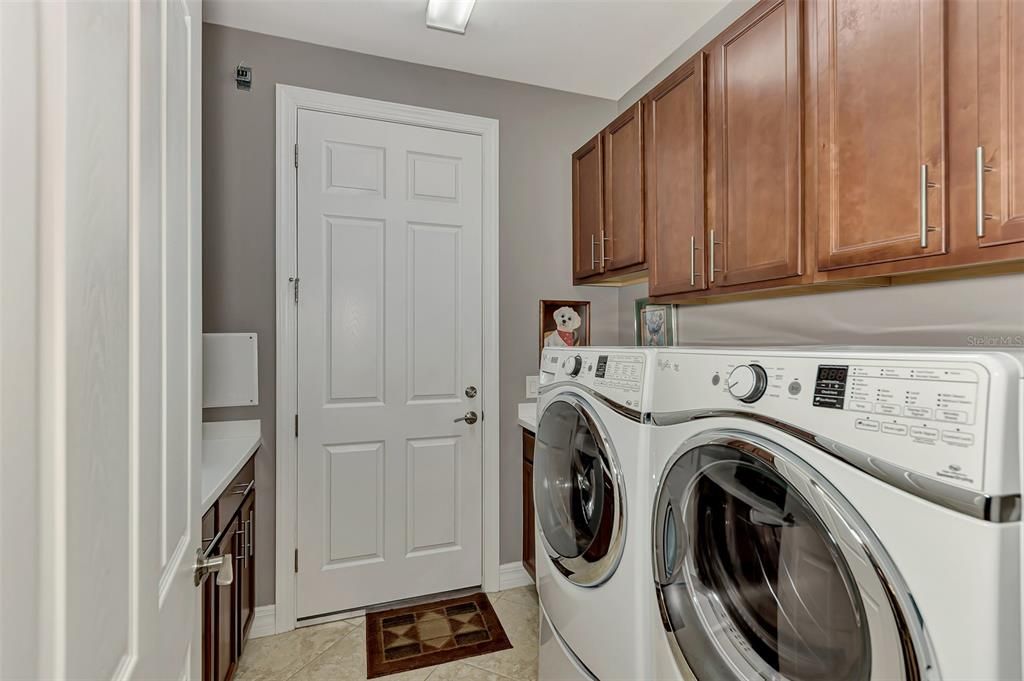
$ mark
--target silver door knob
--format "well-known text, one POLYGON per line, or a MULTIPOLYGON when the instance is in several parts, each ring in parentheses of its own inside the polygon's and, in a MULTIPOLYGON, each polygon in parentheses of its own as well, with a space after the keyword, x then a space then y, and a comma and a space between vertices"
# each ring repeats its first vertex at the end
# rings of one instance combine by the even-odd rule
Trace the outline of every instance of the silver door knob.
POLYGON ((194 567, 194 583, 197 587, 208 573, 217 573, 216 582, 218 586, 229 586, 233 583, 232 554, 226 553, 218 556, 206 557, 201 549, 197 549, 196 560, 194 567))
POLYGON ((470 425, 475 424, 478 420, 478 414, 474 411, 468 411, 464 416, 453 420, 455 422, 459 422, 463 421, 470 425))

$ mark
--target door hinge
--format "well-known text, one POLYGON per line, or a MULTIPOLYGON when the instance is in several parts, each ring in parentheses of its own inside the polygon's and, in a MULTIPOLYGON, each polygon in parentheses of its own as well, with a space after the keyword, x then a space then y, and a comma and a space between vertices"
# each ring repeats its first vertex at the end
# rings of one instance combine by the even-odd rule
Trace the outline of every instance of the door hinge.
POLYGON ((289 277, 289 282, 293 284, 293 289, 294 303, 297 305, 299 301, 299 281, 300 281, 298 277, 289 277))
POLYGON ((294 552, 294 572, 298 574, 298 549, 296 548, 294 552))
POLYGON ((294 155, 294 167, 297 168, 299 167, 299 151, 297 143, 293 147, 294 155))
POLYGON ((297 438, 299 435, 299 415, 295 413, 294 420, 294 427, 295 437, 297 438))

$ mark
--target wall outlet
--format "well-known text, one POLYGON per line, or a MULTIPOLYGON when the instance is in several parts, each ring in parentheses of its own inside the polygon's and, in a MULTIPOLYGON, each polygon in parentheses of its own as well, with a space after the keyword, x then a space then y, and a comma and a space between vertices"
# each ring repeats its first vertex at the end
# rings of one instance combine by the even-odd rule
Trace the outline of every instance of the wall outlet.
POLYGON ((526 399, 536 399, 538 395, 539 376, 535 375, 526 377, 526 399))

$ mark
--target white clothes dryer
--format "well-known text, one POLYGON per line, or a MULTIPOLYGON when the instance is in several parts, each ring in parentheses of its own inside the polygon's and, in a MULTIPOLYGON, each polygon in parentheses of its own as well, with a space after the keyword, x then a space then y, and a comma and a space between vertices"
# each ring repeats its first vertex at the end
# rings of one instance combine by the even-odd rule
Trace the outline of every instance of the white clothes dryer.
POLYGON ((850 348, 677 349, 659 351, 651 387, 651 445, 659 471, 653 484, 652 553, 652 677, 704 681, 827 681, 1009 680, 1022 678, 1021 463, 1022 358, 1011 353, 850 348))

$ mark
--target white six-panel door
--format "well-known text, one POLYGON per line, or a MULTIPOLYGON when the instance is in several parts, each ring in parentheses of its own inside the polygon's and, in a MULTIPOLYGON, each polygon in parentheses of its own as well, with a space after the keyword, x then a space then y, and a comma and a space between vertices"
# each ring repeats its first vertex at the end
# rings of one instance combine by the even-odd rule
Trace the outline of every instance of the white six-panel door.
POLYGON ((481 412, 481 143, 480 136, 301 109, 298 114, 297 225, 298 319, 298 562, 296 616, 301 618, 481 584, 481 423, 454 422, 468 411, 481 412))
POLYGON ((3 56, 0 107, 3 149, 16 154, 17 165, 5 163, 0 208, 0 551, 0 678, 77 679, 186 679, 200 676, 199 595, 191 577, 199 537, 201 267, 199 81, 201 8, 196 0, 100 0, 83 2, 5 3, 0 9, 3 56))

